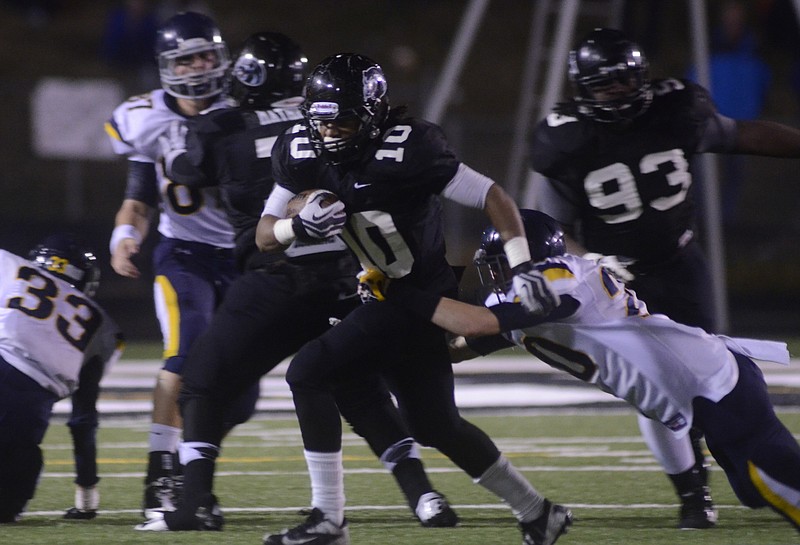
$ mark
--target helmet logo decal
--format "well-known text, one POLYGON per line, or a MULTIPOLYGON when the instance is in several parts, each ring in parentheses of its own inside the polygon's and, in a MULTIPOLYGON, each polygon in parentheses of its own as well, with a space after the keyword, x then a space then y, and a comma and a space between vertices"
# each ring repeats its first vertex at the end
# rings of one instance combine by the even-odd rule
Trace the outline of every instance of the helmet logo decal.
POLYGON ((251 87, 258 87, 264 84, 267 78, 267 71, 263 64, 257 59, 251 55, 241 55, 236 62, 233 71, 234 77, 244 85, 251 87))
POLYGON ((335 102, 315 102, 310 105, 308 112, 312 117, 316 117, 330 119, 335 118, 339 113, 339 105, 335 102))
POLYGON ((386 94, 387 88, 386 80, 382 70, 377 66, 371 66, 363 72, 362 78, 363 86, 363 98, 365 102, 369 102, 379 100, 386 94))

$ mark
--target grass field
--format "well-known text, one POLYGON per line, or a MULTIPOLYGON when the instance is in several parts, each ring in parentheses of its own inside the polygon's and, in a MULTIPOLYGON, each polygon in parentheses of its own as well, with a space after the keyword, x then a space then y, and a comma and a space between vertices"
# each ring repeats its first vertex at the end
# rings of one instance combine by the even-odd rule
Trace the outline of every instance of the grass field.
MULTIPOLYGON (((543 494, 572 508, 577 520, 569 533, 559 540, 559 545, 648 544, 657 545, 691 544, 702 545, 786 545, 800 542, 797 532, 770 510, 752 511, 739 506, 719 467, 712 471, 712 485, 721 516, 718 528, 704 531, 677 531, 677 503, 671 487, 640 439, 632 412, 573 412, 541 411, 534 413, 467 416, 484 429, 543 494)), ((139 506, 146 449, 147 419, 104 419, 100 429, 101 513, 94 521, 62 521, 60 516, 73 499, 71 446, 64 420, 53 422, 45 442, 46 467, 36 496, 21 523, 0 527, 0 544, 9 545, 190 543, 194 544, 259 545, 264 532, 272 533, 301 521, 298 511, 309 503, 309 490, 299 433, 294 418, 261 416, 235 430, 225 443, 215 485, 227 521, 223 533, 157 533, 133 531, 133 526, 140 521, 139 506)), ((457 544, 461 545, 520 544, 521 538, 510 511, 437 452, 424 448, 423 457, 436 488, 446 494, 463 520, 455 529, 423 529, 412 517, 391 477, 386 473, 358 436, 346 435, 344 447, 348 512, 353 544, 457 544)), ((794 432, 800 432, 800 413, 780 412, 782 419, 794 432)))

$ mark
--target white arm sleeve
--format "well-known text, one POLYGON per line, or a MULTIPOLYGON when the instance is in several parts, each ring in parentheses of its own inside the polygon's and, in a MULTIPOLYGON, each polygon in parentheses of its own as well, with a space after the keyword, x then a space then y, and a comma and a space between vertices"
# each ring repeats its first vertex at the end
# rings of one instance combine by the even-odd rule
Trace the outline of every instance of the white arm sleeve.
POLYGON ((483 209, 485 205, 486 197, 490 188, 495 182, 488 177, 477 172, 461 162, 455 175, 445 187, 442 192, 442 196, 448 199, 470 208, 483 209))
POLYGON ((280 218, 284 218, 286 213, 286 208, 289 201, 295 194, 281 186, 276 184, 265 202, 265 205, 261 215, 271 215, 280 218))

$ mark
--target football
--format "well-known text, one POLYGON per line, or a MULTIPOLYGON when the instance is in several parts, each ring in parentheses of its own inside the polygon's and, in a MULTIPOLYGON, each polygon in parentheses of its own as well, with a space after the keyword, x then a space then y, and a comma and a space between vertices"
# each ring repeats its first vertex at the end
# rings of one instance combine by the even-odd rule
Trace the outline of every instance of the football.
POLYGON ((339 200, 339 198, 333 193, 326 190, 310 189, 301 192, 292 197, 287 204, 286 213, 286 218, 292 218, 296 216, 305 205, 310 195, 317 191, 322 191, 326 194, 320 204, 322 208, 326 208, 339 200))

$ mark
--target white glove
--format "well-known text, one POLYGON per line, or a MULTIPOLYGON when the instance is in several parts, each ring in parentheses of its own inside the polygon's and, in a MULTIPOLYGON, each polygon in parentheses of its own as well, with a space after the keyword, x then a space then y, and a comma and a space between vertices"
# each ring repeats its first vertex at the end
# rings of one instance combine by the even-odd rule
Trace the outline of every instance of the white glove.
POLYGON ((559 294, 552 290, 547 280, 529 261, 516 266, 512 270, 513 275, 512 285, 522 305, 528 313, 539 315, 546 315, 553 311, 561 303, 559 294))
POLYGON ((304 206, 292 220, 292 227, 298 239, 307 242, 312 242, 328 238, 337 235, 341 232, 346 221, 345 204, 338 199, 326 207, 321 206, 322 201, 330 197, 330 192, 319 190, 309 196, 304 206))
POLYGON ((607 255, 589 252, 583 255, 582 258, 594 261, 599 265, 607 269, 619 280, 624 283, 632 282, 636 276, 626 268, 636 263, 634 259, 611 255, 607 255))

